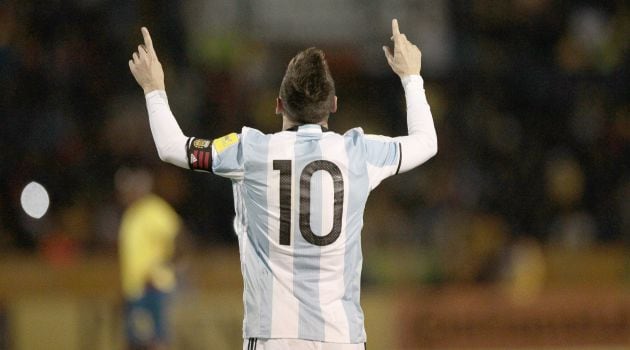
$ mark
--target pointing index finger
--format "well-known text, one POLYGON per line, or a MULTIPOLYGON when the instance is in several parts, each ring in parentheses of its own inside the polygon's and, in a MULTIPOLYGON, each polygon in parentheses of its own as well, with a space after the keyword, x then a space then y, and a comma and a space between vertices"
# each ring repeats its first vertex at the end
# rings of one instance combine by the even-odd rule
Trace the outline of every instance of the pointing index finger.
POLYGON ((142 27, 141 30, 144 40, 145 45, 147 48, 147 50, 153 50, 153 46, 151 37, 147 28, 146 27, 142 27))
POLYGON ((394 37, 401 34, 400 33, 397 19, 393 19, 392 22, 392 32, 394 37))

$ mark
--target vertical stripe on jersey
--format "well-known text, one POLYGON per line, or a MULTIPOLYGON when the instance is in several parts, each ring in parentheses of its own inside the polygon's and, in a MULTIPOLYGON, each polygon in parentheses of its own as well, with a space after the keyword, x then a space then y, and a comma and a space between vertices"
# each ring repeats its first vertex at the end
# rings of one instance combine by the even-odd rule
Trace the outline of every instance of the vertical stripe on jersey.
MULTIPOLYGON (((299 210, 294 209, 292 218, 294 233, 293 237, 294 253, 294 294, 300 301, 298 328, 298 338, 303 339, 324 339, 324 320, 322 314, 319 295, 320 265, 320 247, 306 241, 299 230, 300 223, 299 210)), ((293 208, 300 208, 300 180, 302 172, 306 165, 315 160, 321 159, 321 150, 319 142, 322 135, 321 131, 312 134, 307 131, 307 127, 301 127, 296 133, 297 137, 294 148, 295 154, 293 184, 294 191, 293 200, 293 208)), ((315 181, 321 177, 312 176, 310 185, 311 209, 310 217, 313 233, 321 233, 321 210, 313 211, 313 203, 321 203, 321 181, 315 181)))
POLYGON ((261 190, 268 181, 267 161, 269 141, 267 136, 253 132, 249 132, 243 137, 252 138, 260 138, 260 140, 252 140, 246 145, 255 145, 255 147, 247 147, 244 151, 248 153, 244 183, 241 195, 246 211, 246 217, 253 220, 246 220, 246 236, 241 238, 246 240, 242 252, 244 281, 252 286, 245 286, 245 306, 247 311, 245 325, 245 334, 256 334, 262 337, 271 335, 271 321, 272 313, 271 306, 273 289, 272 288, 273 278, 269 264, 269 243, 267 235, 261 233, 269 233, 267 219, 267 191, 261 190))
MULTIPOLYGON (((247 228, 247 216, 245 204, 243 200, 244 187, 245 185, 242 181, 232 180, 233 189, 235 213, 234 227, 238 238, 240 262, 241 262, 241 270, 244 281, 250 273, 247 272, 246 257, 247 252, 250 250, 247 241, 247 236, 246 232, 247 228)), ((243 291, 244 316, 243 329, 243 337, 246 337, 251 327, 248 327, 248 315, 250 310, 248 308, 248 298, 252 298, 250 293, 247 290, 247 282, 243 291)))
MULTIPOLYGON (((269 255, 270 266, 273 273, 272 298, 270 305, 272 318, 271 323, 271 331, 273 335, 289 338, 295 338, 298 334, 298 321, 299 303, 294 294, 294 247, 295 235, 291 226, 290 245, 280 245, 280 172, 273 169, 273 160, 290 160, 292 165, 294 158, 293 146, 295 142, 296 133, 285 132, 271 135, 269 143, 271 148, 266 159, 268 166, 267 198, 268 210, 265 214, 268 227, 269 255)), ((292 185, 292 191, 291 198, 295 198, 296 192, 292 185)), ((295 176, 295 166, 293 166, 292 175, 295 176)), ((295 218, 291 218, 294 223, 295 218)))
POLYGON ((345 137, 345 147, 348 158, 348 175, 353 181, 348 184, 348 196, 345 217, 346 229, 352 236, 347 237, 346 242, 344 273, 345 288, 342 300, 345 310, 349 327, 349 337, 351 342, 358 342, 366 336, 363 326, 363 313, 359 303, 360 299, 360 286, 362 262, 361 239, 361 231, 363 224, 363 213, 370 187, 367 171, 366 161, 351 161, 355 159, 364 160, 363 146, 354 144, 357 140, 350 134, 345 137))
MULTIPOLYGON (((320 144, 322 151, 322 159, 330 161, 337 165, 342 173, 344 198, 343 209, 341 221, 341 233, 339 237, 334 243, 321 247, 319 291, 323 317, 325 321, 325 340, 335 342, 343 341, 350 342, 350 336, 346 313, 342 300, 345 289, 345 278, 344 274, 345 254, 348 234, 345 215, 347 211, 350 177, 348 173, 348 158, 344 143, 344 138, 332 133, 326 133, 320 144)), ((333 180, 328 172, 321 171, 317 173, 322 177, 322 201, 320 205, 322 228, 322 234, 328 234, 333 226, 334 187, 333 180)))

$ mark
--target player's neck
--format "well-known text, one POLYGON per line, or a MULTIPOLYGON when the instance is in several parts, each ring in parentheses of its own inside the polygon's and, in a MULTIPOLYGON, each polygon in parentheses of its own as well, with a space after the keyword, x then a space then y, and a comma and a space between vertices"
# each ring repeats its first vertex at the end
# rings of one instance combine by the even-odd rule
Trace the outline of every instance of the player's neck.
MULTIPOLYGON (((291 120, 285 116, 283 116, 283 121, 282 130, 284 131, 295 127, 299 127, 299 126, 304 124, 297 122, 291 120)), ((318 123, 315 124, 320 125, 326 128, 328 128, 327 118, 318 123)))

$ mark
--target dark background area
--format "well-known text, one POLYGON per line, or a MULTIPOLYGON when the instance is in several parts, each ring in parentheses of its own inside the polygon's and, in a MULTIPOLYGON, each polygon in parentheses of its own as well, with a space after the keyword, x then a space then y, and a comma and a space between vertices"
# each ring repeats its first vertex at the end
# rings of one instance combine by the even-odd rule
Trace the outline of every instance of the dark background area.
MULTIPOLYGON (((156 190, 174 204, 200 247, 235 244, 230 181, 161 164, 150 136, 143 97, 128 70, 127 60, 140 42, 140 25, 148 26, 167 75, 167 89, 173 110, 185 134, 213 139, 248 125, 269 133, 281 128, 280 118, 274 115, 274 101, 285 66, 292 55, 309 45, 324 48, 336 81, 341 108, 331 119, 331 128, 339 133, 357 125, 372 133, 394 136, 406 133, 403 90, 382 56, 380 46, 388 43, 390 19, 398 16, 402 31, 423 50, 423 74, 438 133, 439 154, 421 168, 383 182, 368 205, 364 238, 366 251, 384 246, 416 246, 442 256, 474 254, 480 262, 472 277, 494 276, 501 265, 493 264, 513 242, 531 240, 540 244, 577 248, 610 243, 626 246, 630 229, 630 190, 628 142, 630 135, 630 9, 624 1, 450 1, 338 2, 336 12, 326 8, 312 13, 289 6, 274 17, 259 9, 269 1, 197 2, 103 0, 99 1, 0 1, 0 238, 0 252, 45 253, 48 249, 78 256, 115 251, 120 210, 113 179, 118 167, 140 163, 149 165, 156 173, 156 190), (49 212, 40 220, 31 219, 20 209, 20 191, 30 180, 43 183, 52 198, 49 212)), ((471 278, 457 273, 447 278, 471 278)))

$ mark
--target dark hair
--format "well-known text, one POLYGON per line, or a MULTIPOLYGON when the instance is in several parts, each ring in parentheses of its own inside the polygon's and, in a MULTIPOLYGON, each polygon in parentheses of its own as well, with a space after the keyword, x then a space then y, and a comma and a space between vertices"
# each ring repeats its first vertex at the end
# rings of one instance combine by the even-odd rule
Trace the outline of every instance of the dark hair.
POLYGON ((318 123, 325 119, 329 114, 334 103, 335 89, 335 85, 327 64, 323 51, 316 48, 312 47, 298 53, 289 63, 280 87, 280 97, 283 103, 283 107, 287 116, 294 121, 305 124, 314 123, 318 123))

